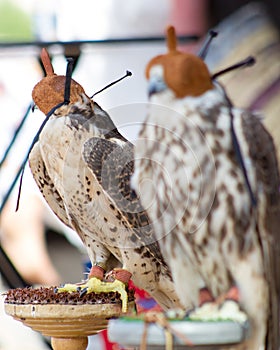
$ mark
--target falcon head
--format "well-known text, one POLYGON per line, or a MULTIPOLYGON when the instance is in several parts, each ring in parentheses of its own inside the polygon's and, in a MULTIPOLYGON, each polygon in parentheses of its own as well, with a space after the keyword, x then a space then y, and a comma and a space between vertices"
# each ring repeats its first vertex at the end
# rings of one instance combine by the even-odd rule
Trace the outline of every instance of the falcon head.
MULTIPOLYGON (((45 114, 46 114, 54 107, 59 103, 64 101, 65 83, 66 77, 62 75, 57 75, 54 73, 52 65, 48 54, 46 49, 42 49, 41 57, 46 73, 46 77, 44 78, 36 84, 32 92, 32 97, 34 102, 39 109, 45 114)), ((82 86, 75 81, 76 80, 71 79, 70 103, 78 102, 82 94, 86 95, 84 90, 82 86)))
POLYGON ((169 53, 157 56, 149 62, 146 68, 146 77, 149 81, 149 95, 163 91, 166 89, 171 89, 177 98, 182 98, 186 96, 199 96, 203 94, 207 91, 213 88, 212 78, 204 61, 199 57, 189 53, 181 52, 177 50, 175 29, 172 25, 167 28, 167 40, 168 52, 169 53))

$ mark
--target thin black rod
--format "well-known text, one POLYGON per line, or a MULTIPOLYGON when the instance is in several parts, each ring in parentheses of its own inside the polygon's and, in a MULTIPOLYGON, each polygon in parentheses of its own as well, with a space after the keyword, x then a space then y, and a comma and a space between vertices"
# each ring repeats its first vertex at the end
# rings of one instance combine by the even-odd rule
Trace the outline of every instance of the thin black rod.
MULTIPOLYGON (((164 42, 166 40, 165 36, 153 36, 155 37, 149 36, 151 37, 138 37, 120 38, 108 39, 92 40, 70 41, 43 41, 21 42, 4 42, 0 43, 0 49, 3 48, 31 47, 40 47, 40 48, 52 46, 60 46, 64 47, 71 46, 78 46, 90 44, 96 45, 101 44, 128 44, 135 43, 164 42)), ((191 42, 199 40, 199 36, 197 35, 192 34, 188 35, 178 36, 177 39, 182 42, 191 42)))
POLYGON ((218 32, 214 31, 215 30, 210 30, 206 39, 206 41, 205 41, 197 55, 202 59, 204 60, 208 52, 208 50, 213 39, 214 38, 218 35, 218 32))
POLYGON ((252 66, 256 63, 256 59, 252 56, 248 56, 248 57, 241 61, 231 66, 221 70, 218 72, 212 75, 212 79, 216 79, 220 76, 227 73, 239 68, 244 67, 248 67, 252 66))
POLYGON ((13 136, 9 144, 6 149, 2 158, 0 162, 0 170, 4 163, 17 138, 19 134, 19 133, 24 125, 24 124, 26 121, 32 108, 33 104, 30 104, 27 109, 24 115, 19 124, 14 132, 13 136))
POLYGON ((257 200, 253 192, 245 165, 240 146, 237 136, 235 132, 233 121, 233 115, 231 119, 231 124, 230 124, 234 150, 237 158, 237 160, 243 173, 244 178, 249 194, 253 207, 256 207, 257 203, 257 200))
MULTIPOLYGON (((2 201, 0 208, 0 217, 2 213, 4 208, 5 207, 10 196, 15 186, 22 171, 22 164, 21 166, 13 180, 9 188, 5 194, 2 201)), ((26 160, 24 160, 24 165, 26 162, 26 160)))
POLYGON ((230 117, 230 128, 232 139, 233 147, 236 157, 238 163, 242 171, 247 189, 251 200, 252 206, 255 207, 257 206, 257 199, 254 194, 249 178, 244 159, 242 153, 238 138, 234 127, 234 115, 232 110, 233 108, 232 104, 228 96, 225 93, 225 97, 227 101, 230 117))
POLYGON ((71 80, 74 64, 74 59, 70 57, 71 58, 67 58, 67 63, 68 61, 66 72, 66 77, 64 93, 64 104, 69 104, 70 100, 71 84, 71 80))
POLYGON ((245 59, 239 62, 216 73, 212 75, 212 79, 215 79, 220 76, 236 69, 243 67, 248 67, 254 65, 256 61, 254 57, 250 56, 245 59))
POLYGON ((92 98, 98 94, 102 92, 108 88, 114 85, 127 77, 132 76, 132 72, 131 72, 127 70, 125 75, 118 79, 110 83, 104 87, 100 90, 94 93, 90 98, 92 98))

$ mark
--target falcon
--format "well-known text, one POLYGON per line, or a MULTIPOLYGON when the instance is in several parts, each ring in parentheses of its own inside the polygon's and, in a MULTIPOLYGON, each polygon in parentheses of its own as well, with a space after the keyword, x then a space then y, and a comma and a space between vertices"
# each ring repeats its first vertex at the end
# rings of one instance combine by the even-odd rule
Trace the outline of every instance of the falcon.
MULTIPOLYGON (((50 116, 43 128, 30 154, 29 162, 32 173, 39 188, 50 207, 63 223, 76 231, 86 247, 92 266, 88 281, 82 286, 85 291, 108 291, 109 287, 118 291, 125 287, 131 277, 135 285, 145 290, 165 309, 181 306, 173 284, 170 271, 162 257, 147 215, 130 185, 130 178, 134 170, 133 145, 120 134, 108 114, 95 102, 87 96, 82 86, 72 79, 70 81, 70 95, 68 103, 63 104, 67 77, 55 75, 47 51, 43 50, 41 56, 47 75, 33 89, 32 96, 35 103, 42 112, 50 116), (107 272, 114 282, 103 281, 107 272)), ((77 285, 67 285, 58 290, 76 290, 77 285)))
POLYGON ((133 187, 139 195, 153 225, 163 256, 169 265, 180 300, 183 304, 189 297, 194 305, 198 306, 201 287, 206 287, 213 298, 221 304, 233 287, 237 288, 239 296, 238 303, 247 315, 251 330, 249 339, 240 345, 240 349, 256 350, 263 349, 276 350, 279 346, 279 323, 280 241, 279 233, 280 219, 279 176, 275 150, 272 138, 256 115, 248 111, 234 108, 224 90, 213 78, 203 60, 198 56, 177 50, 175 29, 169 26, 167 33, 168 53, 153 58, 148 64, 146 70, 150 97, 147 115, 135 146, 135 172, 132 179, 133 187))

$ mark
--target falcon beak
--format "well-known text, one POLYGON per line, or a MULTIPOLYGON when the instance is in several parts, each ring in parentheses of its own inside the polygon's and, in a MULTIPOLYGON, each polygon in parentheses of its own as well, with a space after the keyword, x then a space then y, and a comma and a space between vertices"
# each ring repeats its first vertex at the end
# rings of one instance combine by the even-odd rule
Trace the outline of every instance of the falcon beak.
POLYGON ((167 86, 163 79, 161 77, 157 77, 153 76, 155 77, 150 77, 149 81, 148 82, 148 94, 150 98, 153 94, 159 93, 167 89, 167 86))
POLYGON ((33 103, 31 108, 32 112, 36 111, 34 110, 38 108, 36 104, 34 103, 33 103))

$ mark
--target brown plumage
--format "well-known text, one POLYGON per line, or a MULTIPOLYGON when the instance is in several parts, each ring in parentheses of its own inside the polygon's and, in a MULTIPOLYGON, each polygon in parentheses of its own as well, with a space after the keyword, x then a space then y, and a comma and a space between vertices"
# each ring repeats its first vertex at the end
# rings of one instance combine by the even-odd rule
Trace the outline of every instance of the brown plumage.
POLYGON ((199 302, 199 291, 202 286, 206 286, 214 298, 224 295, 233 285, 237 285, 240 295, 240 304, 248 316, 251 328, 250 338, 241 345, 233 349, 259 350, 263 347, 269 350, 276 350, 279 346, 279 273, 280 267, 279 238, 280 212, 279 179, 276 155, 273 140, 259 119, 250 112, 234 108, 220 85, 212 81, 209 72, 205 82, 201 81, 201 68, 204 64, 199 58, 187 53, 179 53, 172 44, 172 52, 152 60, 147 66, 150 100, 149 112, 139 135, 135 150, 136 167, 133 179, 134 187, 141 195, 142 204, 148 212, 158 238, 162 253, 170 267, 179 297, 183 303, 187 296, 197 306, 199 302), (201 90, 192 84, 197 74, 201 90), (176 66, 173 62, 177 56, 180 63, 176 66), (193 77, 188 79, 189 71, 193 77))
MULTIPOLYGON (((29 159, 31 170, 39 188, 53 211, 64 223, 75 230, 82 240, 88 252, 91 262, 105 272, 120 266, 131 273, 133 282, 140 288, 147 290, 158 302, 165 309, 182 306, 175 292, 170 272, 161 254, 148 218, 129 182, 134 169, 133 154, 133 145, 121 135, 107 113, 86 95, 83 88, 76 82, 71 80, 71 88, 70 103, 55 110, 44 127, 30 155, 29 159)), ((55 75, 52 69, 48 68, 46 77, 35 86, 32 94, 35 104, 45 113, 49 112, 57 103, 63 102, 65 77, 55 75)), ((43 60, 49 68, 48 57, 43 56, 43 60)))

